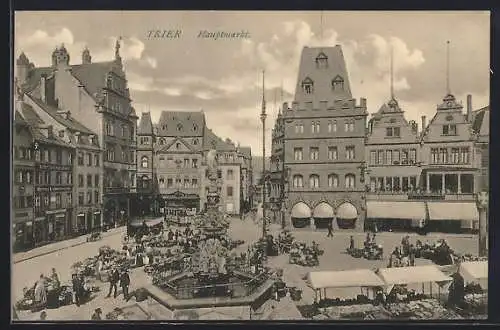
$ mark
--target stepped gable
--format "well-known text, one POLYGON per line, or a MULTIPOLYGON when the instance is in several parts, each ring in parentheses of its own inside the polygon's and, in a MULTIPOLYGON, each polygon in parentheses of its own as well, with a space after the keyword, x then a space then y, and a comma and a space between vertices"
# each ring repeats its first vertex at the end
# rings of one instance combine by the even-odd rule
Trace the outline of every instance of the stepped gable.
POLYGON ((138 126, 137 133, 139 135, 153 135, 153 126, 150 112, 143 112, 138 126))
POLYGON ((338 99, 352 99, 352 95, 349 80, 347 68, 342 49, 340 45, 332 47, 307 47, 303 48, 301 56, 294 101, 299 103, 313 101, 330 101, 338 99), (307 94, 303 87, 303 83, 307 81, 313 82, 313 93, 307 94), (344 88, 333 88, 333 81, 342 81, 344 88), (319 62, 326 62, 326 66, 319 62))
POLYGON ((205 117, 203 111, 162 111, 157 125, 158 129, 157 134, 159 136, 192 137, 202 137, 205 124, 205 117))

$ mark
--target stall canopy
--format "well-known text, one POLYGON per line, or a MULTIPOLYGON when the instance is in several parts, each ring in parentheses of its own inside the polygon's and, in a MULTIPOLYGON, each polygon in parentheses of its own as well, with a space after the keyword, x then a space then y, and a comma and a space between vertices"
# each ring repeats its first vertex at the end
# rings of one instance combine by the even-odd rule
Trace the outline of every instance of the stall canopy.
POLYGON ((134 220, 129 224, 133 227, 139 227, 143 225, 143 222, 146 222, 146 225, 149 226, 154 226, 159 224, 163 222, 163 217, 158 217, 160 218, 146 219, 138 219, 134 220))
POLYGON ((367 218, 374 219, 413 219, 417 220, 426 218, 426 211, 424 202, 395 202, 373 201, 367 201, 367 218))
POLYGON ((445 220, 468 221, 479 221, 479 215, 477 207, 475 203, 462 203, 428 202, 429 216, 429 220, 445 220))
POLYGON ((366 269, 357 269, 359 270, 337 271, 328 271, 310 272, 307 277, 310 285, 313 289, 340 288, 363 287, 369 287, 384 286, 385 284, 372 270, 366 269))
POLYGON ((460 275, 464 278, 465 282, 468 283, 474 282, 479 284, 483 289, 487 289, 488 285, 488 261, 476 261, 472 262, 463 262, 460 264, 459 271, 460 275))
POLYGON ((388 285, 403 285, 417 283, 440 282, 448 282, 452 280, 451 277, 445 275, 437 266, 433 265, 426 265, 424 266, 405 267, 391 268, 387 268, 379 269, 379 275, 384 282, 388 285))
POLYGON ((311 216, 311 210, 309 207, 309 206, 302 202, 299 202, 293 206, 291 213, 292 218, 310 218, 311 216))

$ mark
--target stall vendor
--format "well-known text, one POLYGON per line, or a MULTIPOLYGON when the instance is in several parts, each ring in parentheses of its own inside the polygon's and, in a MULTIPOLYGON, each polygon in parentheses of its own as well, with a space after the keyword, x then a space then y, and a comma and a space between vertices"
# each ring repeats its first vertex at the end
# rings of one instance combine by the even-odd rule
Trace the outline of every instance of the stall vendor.
POLYGON ((58 276, 55 268, 52 268, 52 271, 50 279, 51 279, 52 284, 54 288, 54 289, 58 289, 60 287, 60 283, 59 278, 58 276))

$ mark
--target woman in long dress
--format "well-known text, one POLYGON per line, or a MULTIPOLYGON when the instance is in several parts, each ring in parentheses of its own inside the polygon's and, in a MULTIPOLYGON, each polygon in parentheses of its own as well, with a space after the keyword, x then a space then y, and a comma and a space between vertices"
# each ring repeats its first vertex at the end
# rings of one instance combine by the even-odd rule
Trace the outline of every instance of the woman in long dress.
POLYGON ((47 302, 47 293, 46 282, 45 278, 43 274, 41 274, 39 279, 36 284, 35 289, 35 302, 43 306, 45 306, 47 302))

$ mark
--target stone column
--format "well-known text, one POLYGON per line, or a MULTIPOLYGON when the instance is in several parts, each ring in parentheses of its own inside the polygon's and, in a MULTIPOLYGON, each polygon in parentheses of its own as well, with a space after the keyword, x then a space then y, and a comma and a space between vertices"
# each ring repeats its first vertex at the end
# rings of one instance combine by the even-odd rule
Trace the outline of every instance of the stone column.
POLYGON ((460 194, 462 193, 461 184, 461 174, 459 174, 461 173, 457 174, 457 181, 458 187, 457 191, 459 195, 460 194))
POLYGON ((445 174, 443 173, 441 174, 442 178, 442 194, 445 194, 445 190, 446 192, 445 187, 446 187, 445 182, 445 174))
POLYGON ((426 173, 426 192, 429 193, 430 193, 430 174, 428 173, 426 173))

